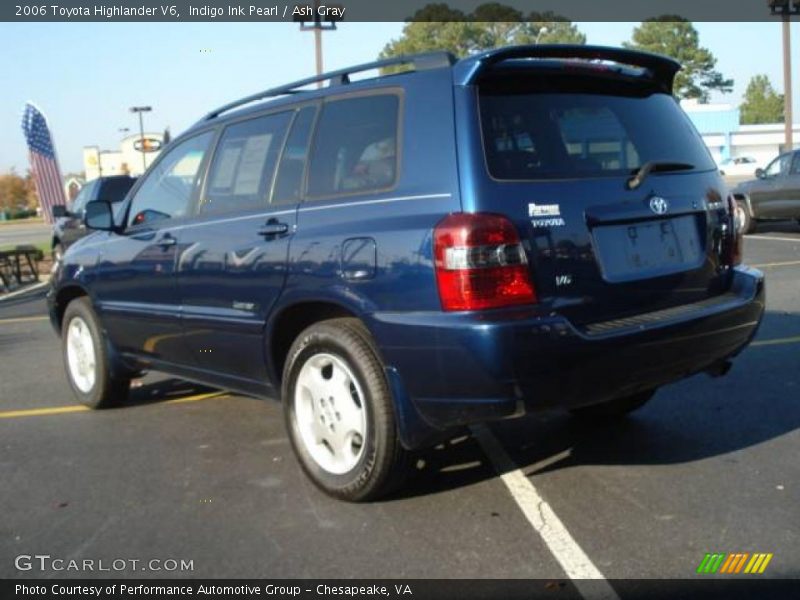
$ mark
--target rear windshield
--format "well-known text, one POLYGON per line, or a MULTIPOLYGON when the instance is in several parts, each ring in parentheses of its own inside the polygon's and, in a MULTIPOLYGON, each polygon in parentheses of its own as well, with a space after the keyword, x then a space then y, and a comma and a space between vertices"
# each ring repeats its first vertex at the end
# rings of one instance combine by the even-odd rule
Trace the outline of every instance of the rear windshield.
POLYGON ((99 195, 99 199, 112 203, 116 203, 124 199, 129 189, 132 187, 136 180, 135 178, 125 177, 111 178, 104 181, 99 195))
POLYGON ((581 178, 626 175, 648 161, 676 162, 691 165, 694 170, 709 170, 716 168, 701 139, 685 114, 670 95, 657 92, 621 95, 597 93, 563 93, 509 90, 510 85, 501 90, 481 88, 480 109, 486 161, 490 173, 495 179, 514 180, 581 178))

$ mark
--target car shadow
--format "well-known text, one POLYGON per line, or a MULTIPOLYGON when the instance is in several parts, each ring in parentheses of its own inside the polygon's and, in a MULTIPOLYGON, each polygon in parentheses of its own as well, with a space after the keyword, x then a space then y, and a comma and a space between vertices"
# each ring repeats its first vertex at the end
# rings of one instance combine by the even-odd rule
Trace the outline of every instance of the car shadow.
POLYGON ((127 399, 117 405, 112 409, 121 409, 154 404, 190 398, 200 395, 212 393, 226 393, 222 390, 209 387, 176 378, 167 378, 152 382, 143 382, 139 379, 133 380, 127 399))
MULTIPOLYGON (((771 332, 737 358, 731 371, 725 378, 712 379, 704 374, 664 387, 647 405, 626 417, 615 419, 578 419, 564 412, 548 412, 517 419, 491 423, 490 429, 517 466, 528 476, 576 466, 663 465, 691 462, 726 455, 725 461, 736 462, 735 452, 781 437, 800 428, 800 372, 797 368, 798 343, 764 344, 770 338, 800 336, 800 316, 769 312, 766 316, 771 332)), ((413 475, 407 485, 386 501, 436 493, 475 484, 497 475, 472 434, 455 439, 419 454, 413 475)))

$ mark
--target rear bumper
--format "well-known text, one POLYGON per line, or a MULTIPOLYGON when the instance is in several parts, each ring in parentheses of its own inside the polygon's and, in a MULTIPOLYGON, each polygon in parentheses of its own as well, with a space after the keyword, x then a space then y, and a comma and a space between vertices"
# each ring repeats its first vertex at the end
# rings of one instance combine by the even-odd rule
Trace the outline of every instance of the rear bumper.
POLYGON ((472 423, 513 416, 542 409, 586 405, 656 387, 705 370, 741 351, 754 336, 764 311, 764 281, 762 273, 748 267, 735 268, 730 292, 714 300, 580 329, 560 316, 534 317, 526 310, 485 313, 376 313, 370 326, 381 350, 398 407, 404 441, 410 447, 427 434, 423 430, 444 430, 472 423))

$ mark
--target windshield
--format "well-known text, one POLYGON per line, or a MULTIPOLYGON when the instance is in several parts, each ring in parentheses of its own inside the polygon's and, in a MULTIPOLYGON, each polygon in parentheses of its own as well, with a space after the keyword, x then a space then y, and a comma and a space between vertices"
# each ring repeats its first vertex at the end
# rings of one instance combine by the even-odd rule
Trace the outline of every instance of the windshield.
POLYGON ((663 93, 652 93, 644 95, 615 95, 599 93, 510 92, 505 85, 503 90, 481 89, 480 112, 487 167, 494 178, 507 180, 554 179, 628 175, 648 161, 687 163, 697 170, 716 169, 715 165, 696 130, 672 97, 663 93))

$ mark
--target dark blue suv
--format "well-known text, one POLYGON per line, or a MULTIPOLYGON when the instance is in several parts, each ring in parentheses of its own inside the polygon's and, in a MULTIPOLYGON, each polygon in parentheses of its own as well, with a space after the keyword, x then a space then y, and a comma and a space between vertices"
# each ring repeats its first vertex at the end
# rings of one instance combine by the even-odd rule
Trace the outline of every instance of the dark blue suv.
POLYGON ((302 466, 314 482, 331 495, 350 500, 372 499, 398 482, 409 452, 438 442, 467 425, 561 406, 582 415, 621 415, 644 404, 658 387, 699 372, 722 375, 755 334, 764 310, 763 274, 741 265, 734 207, 709 153, 670 92, 679 64, 663 57, 626 50, 586 46, 537 46, 496 49, 458 61, 445 52, 403 57, 333 72, 244 98, 211 113, 170 145, 129 193, 120 212, 102 201, 87 204, 86 224, 99 231, 70 247, 53 281, 49 299, 52 322, 61 334, 69 383, 82 403, 99 408, 124 399, 131 377, 150 369, 247 394, 282 398, 288 431, 302 466), (374 78, 351 78, 367 70, 381 70, 374 78))

